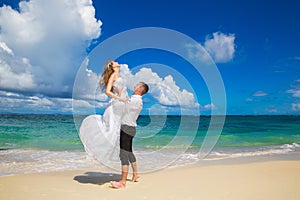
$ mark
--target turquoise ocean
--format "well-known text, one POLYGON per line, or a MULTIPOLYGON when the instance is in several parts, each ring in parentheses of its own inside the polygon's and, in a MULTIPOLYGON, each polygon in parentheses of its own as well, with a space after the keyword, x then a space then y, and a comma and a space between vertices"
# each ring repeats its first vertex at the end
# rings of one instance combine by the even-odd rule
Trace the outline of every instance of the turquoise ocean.
MULTIPOLYGON (((220 161, 228 159, 242 158, 251 160, 258 157, 286 156, 293 159, 300 159, 300 116, 226 116, 224 125, 216 143, 208 155, 204 157, 199 154, 204 139, 207 133, 211 120, 211 116, 203 116, 199 117, 191 116, 184 116, 184 124, 181 116, 139 116, 138 121, 137 134, 134 140, 134 149, 137 154, 138 161, 146 166, 150 169, 159 169, 165 167, 185 166, 191 164, 199 163, 204 160, 207 162, 220 161), (195 126, 195 120, 197 123, 197 131, 189 132, 189 127, 195 126), (158 163, 164 164, 157 168, 158 163), (167 151, 161 151, 162 148, 167 151), (195 119, 200 119, 199 122, 195 119)), ((78 126, 80 126, 80 121, 86 116, 78 116, 75 124, 73 115, 7 114, 0 114, 0 176, 58 170, 79 169, 86 169, 100 166, 102 164, 87 156, 78 135, 78 126)))

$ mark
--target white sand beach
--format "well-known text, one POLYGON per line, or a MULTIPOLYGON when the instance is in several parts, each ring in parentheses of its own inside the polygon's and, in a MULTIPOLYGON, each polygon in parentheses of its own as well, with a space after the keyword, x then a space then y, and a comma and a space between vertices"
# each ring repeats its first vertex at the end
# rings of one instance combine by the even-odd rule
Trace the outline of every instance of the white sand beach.
POLYGON ((128 181, 125 189, 114 189, 110 187, 110 181, 119 179, 120 175, 116 173, 107 173, 98 169, 52 172, 5 176, 0 177, 0 199, 7 200, 11 199, 46 200, 51 200, 55 199, 59 200, 108 199, 160 199, 202 199, 209 200, 214 199, 247 200, 245 199, 280 200, 284 199, 295 200, 300 198, 300 161, 296 160, 292 161, 268 161, 239 164, 222 164, 206 166, 197 166, 163 170, 152 173, 142 174, 139 182, 133 183, 128 181))

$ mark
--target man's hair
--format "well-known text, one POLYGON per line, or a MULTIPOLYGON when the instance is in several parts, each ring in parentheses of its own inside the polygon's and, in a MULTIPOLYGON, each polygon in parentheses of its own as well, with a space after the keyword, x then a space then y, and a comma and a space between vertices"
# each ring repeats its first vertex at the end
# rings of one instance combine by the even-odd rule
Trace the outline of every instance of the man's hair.
POLYGON ((140 83, 143 88, 143 94, 146 94, 148 92, 149 88, 149 87, 146 83, 142 82, 141 82, 140 83))

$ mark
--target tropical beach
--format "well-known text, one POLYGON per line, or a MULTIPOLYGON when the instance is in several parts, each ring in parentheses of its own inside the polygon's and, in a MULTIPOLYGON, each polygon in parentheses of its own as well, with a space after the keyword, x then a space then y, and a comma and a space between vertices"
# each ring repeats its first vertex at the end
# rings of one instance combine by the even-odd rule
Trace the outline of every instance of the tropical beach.
POLYGON ((280 1, 236 1, 232 0, 194 1, 76 0, 1 0, 0 5, 0 200, 69 200, 98 199, 219 200, 300 200, 300 195, 300 31, 300 2, 292 0, 280 1))

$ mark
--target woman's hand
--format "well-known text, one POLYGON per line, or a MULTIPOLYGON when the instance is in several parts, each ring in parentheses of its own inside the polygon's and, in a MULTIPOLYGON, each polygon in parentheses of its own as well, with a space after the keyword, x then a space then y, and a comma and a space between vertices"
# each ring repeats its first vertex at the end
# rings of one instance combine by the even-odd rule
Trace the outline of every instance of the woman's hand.
POLYGON ((126 103, 129 102, 129 98, 121 98, 121 101, 126 103))

